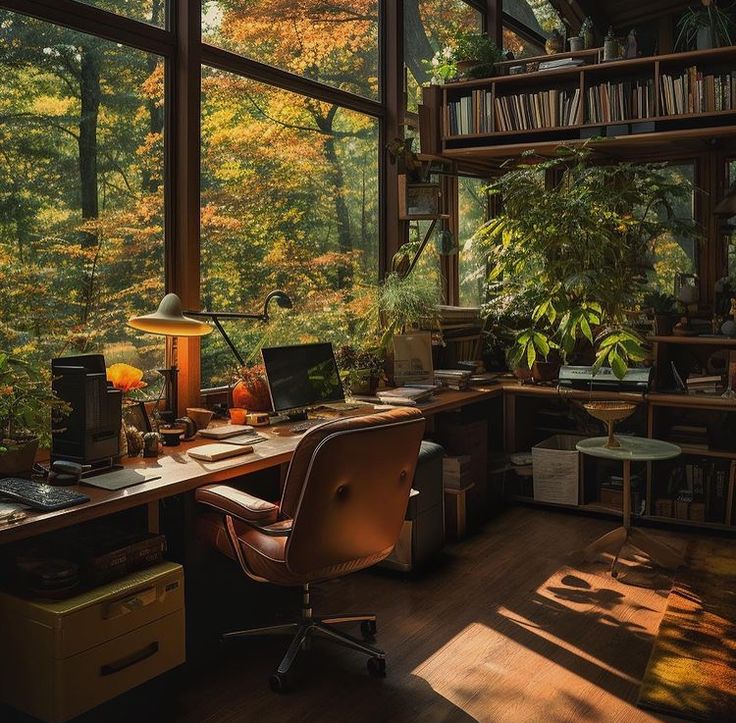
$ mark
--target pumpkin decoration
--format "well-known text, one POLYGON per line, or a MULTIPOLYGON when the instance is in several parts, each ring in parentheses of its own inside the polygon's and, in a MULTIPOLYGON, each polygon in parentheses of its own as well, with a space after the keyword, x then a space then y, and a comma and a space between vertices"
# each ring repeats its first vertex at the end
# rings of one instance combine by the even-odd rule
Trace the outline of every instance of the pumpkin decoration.
POLYGON ((265 412, 270 411, 272 407, 268 385, 265 376, 265 368, 261 365, 248 368, 244 367, 240 371, 239 378, 232 390, 233 407, 246 409, 250 412, 265 412))

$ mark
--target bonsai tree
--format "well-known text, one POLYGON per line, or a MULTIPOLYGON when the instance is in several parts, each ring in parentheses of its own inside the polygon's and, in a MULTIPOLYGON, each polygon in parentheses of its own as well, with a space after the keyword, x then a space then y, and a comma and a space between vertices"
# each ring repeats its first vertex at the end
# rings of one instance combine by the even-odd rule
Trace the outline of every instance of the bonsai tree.
POLYGON ((585 344, 596 350, 595 369, 607 364, 620 379, 631 363, 645 359, 643 340, 629 324, 627 311, 634 308, 643 296, 653 264, 656 239, 668 231, 682 233, 693 228, 677 220, 672 209, 677 198, 689 191, 681 182, 674 181, 663 164, 592 164, 590 149, 564 147, 552 159, 541 159, 530 151, 523 162, 491 183, 489 193, 502 196, 503 212, 483 226, 471 240, 489 259, 490 301, 485 310, 492 314, 497 303, 501 309, 523 303, 532 308, 527 325, 517 330, 508 361, 531 369, 538 357, 545 359, 556 349, 565 361, 585 344), (544 187, 548 170, 557 172, 560 180, 554 188, 544 187))

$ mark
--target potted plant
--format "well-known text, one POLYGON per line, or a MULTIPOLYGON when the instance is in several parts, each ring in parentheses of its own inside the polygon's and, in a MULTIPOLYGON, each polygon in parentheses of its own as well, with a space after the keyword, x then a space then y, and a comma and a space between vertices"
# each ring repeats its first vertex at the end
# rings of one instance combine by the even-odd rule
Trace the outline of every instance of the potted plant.
POLYGON ((643 308, 653 315, 655 334, 662 336, 667 336, 672 333, 673 325, 678 315, 677 301, 673 295, 664 293, 656 290, 646 294, 643 301, 643 308))
POLYGON ((341 373, 342 380, 348 394, 374 396, 384 373, 384 357, 377 348, 368 347, 362 348, 349 345, 344 345, 338 349, 336 356, 337 363, 341 373))
POLYGON ((685 50, 691 49, 704 50, 732 45, 734 36, 735 25, 731 5, 726 9, 721 9, 715 0, 701 0, 701 4, 688 9, 678 23, 679 31, 677 46, 685 50))
POLYGON ((432 330, 438 328, 440 320, 438 306, 440 294, 437 284, 431 279, 417 272, 411 273, 404 278, 395 272, 387 274, 379 291, 378 300, 378 307, 383 333, 380 344, 380 349, 388 349, 394 335, 401 334, 417 329, 432 330))
POLYGON ((685 185, 672 179, 664 164, 593 164, 588 148, 562 148, 553 158, 543 159, 526 153, 526 161, 491 183, 489 193, 503 197, 503 211, 479 230, 472 240, 489 259, 491 291, 502 297, 528 299, 534 306, 526 327, 518 329, 509 357, 511 362, 531 371, 538 358, 548 362, 555 351, 564 363, 587 349, 595 354, 594 369, 609 365, 620 379, 631 363, 645 359, 644 341, 630 323, 629 310, 642 300, 653 265, 653 251, 656 240, 665 232, 693 233, 692 225, 677 220, 672 209, 678 199, 689 192, 685 185), (554 170, 562 179, 552 188, 545 187, 546 172, 554 170))
POLYGON ((0 476, 30 476, 39 444, 47 448, 50 444, 54 422, 69 411, 69 406, 57 397, 52 389, 50 369, 15 358, 4 352, 0 352, 0 476))
POLYGON ((459 78, 481 78, 493 75, 495 65, 503 59, 503 53, 487 35, 482 33, 461 32, 456 35, 453 42, 436 52, 432 59, 424 62, 430 74, 432 84, 441 84, 459 78))

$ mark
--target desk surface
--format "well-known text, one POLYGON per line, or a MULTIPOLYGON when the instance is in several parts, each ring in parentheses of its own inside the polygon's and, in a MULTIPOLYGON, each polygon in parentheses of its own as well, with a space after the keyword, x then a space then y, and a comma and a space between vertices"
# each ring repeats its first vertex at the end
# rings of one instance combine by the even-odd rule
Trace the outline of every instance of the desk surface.
MULTIPOLYGON (((159 476, 159 478, 117 491, 111 491, 85 486, 78 488, 91 498, 88 503, 49 513, 28 512, 28 516, 18 523, 0 524, 0 543, 13 542, 142 505, 189 491, 206 484, 224 481, 269 468, 288 463, 302 435, 276 435, 273 428, 265 427, 257 430, 270 439, 253 446, 253 453, 216 462, 204 462, 191 459, 186 453, 188 449, 211 441, 199 439, 173 448, 165 448, 164 454, 157 458, 129 458, 123 461, 125 468, 138 470, 159 476)), ((503 394, 500 384, 464 392, 448 391, 440 393, 432 402, 421 406, 421 411, 427 416, 488 400, 503 394)), ((371 407, 362 413, 372 413, 371 407)))

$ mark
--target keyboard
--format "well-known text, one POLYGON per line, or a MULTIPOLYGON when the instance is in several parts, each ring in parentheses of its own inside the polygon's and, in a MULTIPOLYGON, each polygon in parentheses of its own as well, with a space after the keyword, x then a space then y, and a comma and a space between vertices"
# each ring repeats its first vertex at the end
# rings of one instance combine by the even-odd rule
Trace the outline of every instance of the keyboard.
POLYGON ((0 497, 9 499, 26 505, 34 509, 46 512, 53 511, 91 501, 87 495, 71 490, 20 478, 6 478, 0 480, 0 497))
POLYGON ((289 427, 290 431, 295 434, 299 434, 307 432, 309 429, 326 421, 325 419, 313 419, 311 420, 306 420, 295 424, 289 427))

